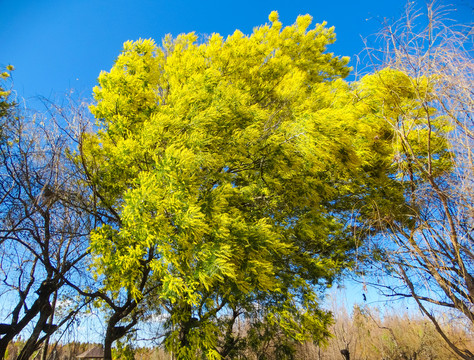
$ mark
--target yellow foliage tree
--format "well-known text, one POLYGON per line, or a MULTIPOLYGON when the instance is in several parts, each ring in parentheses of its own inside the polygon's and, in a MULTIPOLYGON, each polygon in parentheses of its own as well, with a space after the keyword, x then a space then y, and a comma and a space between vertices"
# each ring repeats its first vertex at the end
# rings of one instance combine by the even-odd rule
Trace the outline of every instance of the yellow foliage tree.
POLYGON ((110 72, 100 73, 98 87, 94 89, 96 103, 90 108, 98 121, 99 131, 85 141, 82 154, 96 197, 117 219, 95 230, 91 238, 94 267, 107 289, 118 292, 125 288, 137 299, 166 314, 166 345, 181 359, 202 357, 212 359, 234 356, 245 337, 234 330, 237 321, 245 316, 255 326, 261 323, 295 341, 324 341, 332 316, 318 307, 319 289, 329 286, 335 277, 350 265, 359 226, 370 212, 355 212, 361 202, 368 205, 381 198, 384 206, 404 205, 403 189, 391 175, 392 156, 390 127, 376 117, 368 115, 350 86, 342 80, 349 72, 348 60, 326 52, 326 47, 336 39, 333 30, 320 23, 310 30, 312 18, 308 15, 298 17, 294 25, 283 28, 275 11, 269 17, 271 23, 257 28, 249 37, 237 31, 226 39, 216 33, 200 43, 194 33, 165 38, 161 47, 151 40, 128 41, 110 72), (143 268, 145 261, 151 272, 146 281, 156 287, 152 297, 143 297, 143 268))

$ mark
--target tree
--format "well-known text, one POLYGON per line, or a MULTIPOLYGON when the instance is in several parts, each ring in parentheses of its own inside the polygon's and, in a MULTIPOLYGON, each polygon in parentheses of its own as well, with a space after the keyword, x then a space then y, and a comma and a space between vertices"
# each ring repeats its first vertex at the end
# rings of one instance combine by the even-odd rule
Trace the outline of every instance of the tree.
POLYGON ((19 354, 17 359, 27 359, 43 345, 44 358, 47 352, 49 337, 58 330, 69 325, 84 303, 73 301, 76 294, 69 285, 81 286, 84 261, 88 254, 87 236, 92 224, 89 217, 83 215, 80 208, 74 205, 81 196, 80 186, 67 151, 73 133, 61 128, 58 123, 39 114, 31 115, 23 111, 9 97, 11 93, 1 90, 0 95, 2 99, 0 155, 0 270, 1 277, 0 290, 2 321, 0 325, 0 359, 4 358, 9 343, 20 334, 27 339, 19 354), (61 301, 63 310, 61 314, 56 309, 61 301))
POLYGON ((326 46, 335 41, 334 31, 321 24, 310 30, 311 16, 299 16, 294 25, 283 28, 274 11, 270 16, 271 25, 260 26, 248 37, 237 31, 226 39, 215 33, 199 45, 193 33, 165 39, 161 48, 151 40, 128 41, 110 72, 101 73, 98 87, 94 89, 96 103, 90 109, 98 120, 99 131, 85 140, 81 154, 98 202, 112 214, 108 224, 97 228, 90 238, 96 272, 108 290, 118 295, 128 291, 136 302, 152 304, 165 320, 166 344, 181 359, 235 357, 243 335, 236 332, 236 321, 250 318, 253 324, 262 324, 295 341, 313 340, 320 343, 327 336, 331 315, 319 308, 318 294, 350 265, 357 233, 365 215, 352 211, 360 203, 372 204, 371 199, 384 199, 383 207, 404 202, 402 188, 390 178, 390 129, 376 118, 364 117, 357 106, 358 100, 343 79, 348 73, 347 60, 326 52, 326 46), (144 273, 154 288, 146 297, 141 288, 144 273))
POLYGON ((412 105, 407 107, 403 97, 399 95, 400 81, 388 81, 383 72, 371 78, 385 94, 395 94, 390 105, 392 110, 378 113, 391 124, 396 134, 398 153, 397 163, 398 177, 405 185, 405 195, 410 207, 411 223, 400 224, 389 217, 379 218, 379 222, 390 229, 386 234, 391 243, 383 242, 383 250, 378 246, 377 252, 382 253, 386 269, 405 286, 385 285, 386 294, 390 296, 414 298, 423 313, 430 318, 443 338, 454 352, 463 359, 472 359, 474 355, 467 349, 457 346, 443 329, 438 317, 432 311, 434 306, 457 311, 471 326, 474 322, 474 242, 472 234, 474 228, 473 215, 473 147, 474 134, 472 85, 474 68, 469 30, 446 20, 447 10, 432 3, 427 6, 427 14, 423 18, 412 5, 408 6, 406 19, 393 26, 387 26, 383 34, 385 40, 381 58, 382 66, 387 66, 405 77, 405 88, 410 89, 412 105))

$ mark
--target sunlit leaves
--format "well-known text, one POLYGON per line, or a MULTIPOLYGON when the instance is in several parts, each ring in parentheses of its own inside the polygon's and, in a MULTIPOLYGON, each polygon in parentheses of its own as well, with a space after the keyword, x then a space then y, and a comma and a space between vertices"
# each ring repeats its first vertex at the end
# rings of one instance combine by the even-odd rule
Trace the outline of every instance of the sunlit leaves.
POLYGON ((330 316, 318 309, 316 287, 328 285, 351 261, 348 256, 355 246, 350 220, 360 221, 359 203, 375 196, 387 178, 392 161, 386 145, 393 138, 375 116, 366 116, 371 110, 343 79, 348 73, 347 60, 326 52, 326 46, 335 41, 334 31, 323 24, 310 28, 312 18, 308 15, 299 17, 294 25, 283 28, 274 11, 269 18, 272 23, 256 28, 249 37, 238 31, 224 39, 217 33, 199 42, 195 34, 183 34, 174 39, 168 35, 160 48, 151 40, 128 41, 111 71, 101 73, 95 93, 96 104, 90 108, 98 120, 99 132, 87 144, 86 153, 103 202, 120 213, 120 223, 96 229, 90 241, 97 272, 105 275, 107 287, 116 291, 125 286, 137 297, 137 284, 143 259, 153 252, 151 283, 157 286, 156 308, 167 305, 170 316, 170 327, 179 326, 182 332, 171 330, 167 341, 187 358, 199 349, 213 358, 219 330, 219 310, 246 309, 248 317, 255 315, 255 303, 267 303, 268 320, 290 338, 301 341, 312 338, 319 341, 326 335, 330 316), (374 146, 374 137, 380 137, 381 147, 374 146))

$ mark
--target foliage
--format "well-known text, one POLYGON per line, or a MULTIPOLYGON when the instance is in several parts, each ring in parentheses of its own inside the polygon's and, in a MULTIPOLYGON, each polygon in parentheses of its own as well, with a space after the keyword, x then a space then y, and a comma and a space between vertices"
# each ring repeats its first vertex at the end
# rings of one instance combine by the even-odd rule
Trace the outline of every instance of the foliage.
MULTIPOLYGON (((386 134, 390 137, 390 142, 382 145, 387 147, 392 160, 389 176, 404 189, 404 196, 415 187, 427 183, 426 170, 430 169, 432 178, 437 178, 453 168, 452 153, 448 139, 452 124, 429 103, 433 90, 432 79, 424 76, 417 78, 412 77, 402 71, 386 68, 372 74, 366 75, 353 85, 359 99, 358 105, 361 113, 375 123, 378 121, 386 134)), ((390 229, 394 226, 407 227, 413 226, 413 222, 417 209, 412 203, 401 203, 404 208, 398 209, 388 206, 384 208, 379 206, 370 208, 378 213, 373 216, 379 223, 374 225, 384 229, 388 223, 390 229), (386 214, 383 210, 390 210, 386 214)), ((381 204, 385 199, 379 199, 377 205, 381 204)))
POLYGON ((17 105, 12 96, 12 90, 11 77, 14 67, 10 65, 4 71, 0 73, 0 141, 2 142, 6 141, 7 133, 7 129, 12 117, 14 117, 16 113, 15 109, 17 105))
MULTIPOLYGON (((5 85, 0 85, 0 118, 2 119, 7 116, 15 105, 14 101, 10 99, 11 95, 11 90, 5 88, 5 85)), ((14 67, 10 65, 6 66, 6 71, 0 72, 0 80, 4 83, 6 83, 7 79, 11 78, 11 74, 14 69, 14 67)))
POLYGON ((117 345, 113 352, 113 358, 115 359, 128 360, 133 360, 135 357, 135 351, 129 343, 123 343, 119 340, 118 342, 117 340, 117 345))
POLYGON ((99 131, 85 139, 81 155, 101 206, 109 209, 113 219, 93 232, 91 240, 95 271, 108 290, 119 296, 124 291, 131 292, 136 302, 146 301, 167 316, 167 346, 181 358, 218 358, 231 352, 239 341, 232 335, 236 320, 247 317, 269 324, 290 339, 322 341, 328 334, 330 315, 318 307, 318 289, 327 286, 350 264, 357 234, 365 216, 372 216, 374 206, 402 208, 404 188, 390 177, 393 131, 379 117, 367 115, 365 107, 343 79, 348 73, 347 60, 325 52, 326 46, 335 41, 333 29, 321 24, 310 30, 311 16, 300 16, 294 25, 283 28, 276 12, 271 12, 269 25, 260 26, 248 37, 237 31, 226 39, 215 33, 199 44, 194 33, 165 38, 160 48, 151 40, 128 41, 110 72, 101 73, 98 87, 94 89, 96 103, 90 109, 98 120, 99 131), (144 297, 143 281, 156 289, 144 297), (143 278, 145 262, 149 277, 143 278))

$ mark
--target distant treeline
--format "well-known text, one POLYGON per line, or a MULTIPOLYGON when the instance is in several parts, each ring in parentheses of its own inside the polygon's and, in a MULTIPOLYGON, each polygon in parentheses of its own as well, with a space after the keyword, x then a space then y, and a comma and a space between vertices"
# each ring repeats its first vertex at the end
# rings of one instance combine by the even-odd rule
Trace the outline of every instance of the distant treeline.
MULTIPOLYGON (((251 343, 247 343, 245 351, 237 359, 254 360, 264 359, 269 360, 292 359, 305 360, 339 360, 343 359, 362 360, 382 359, 387 360, 439 360, 460 359, 449 348, 437 332, 433 324, 426 318, 419 315, 411 315, 406 312, 397 314, 387 312, 382 315, 378 309, 367 307, 361 308, 356 305, 350 315, 344 308, 340 308, 334 313, 335 321, 331 329, 333 336, 329 339, 327 344, 320 347, 312 343, 296 344, 294 353, 288 352, 287 339, 278 337, 266 338, 265 329, 251 329, 243 323, 238 331, 245 332, 258 330, 263 341, 256 347, 251 343)), ((114 359, 157 360, 173 360, 174 356, 160 347, 134 347, 133 343, 128 345, 121 344, 113 350, 114 359)), ((66 344, 56 344, 51 346, 52 350, 48 360, 72 360, 85 351, 101 345, 94 343, 71 342, 66 344)), ((474 340, 472 336, 472 329, 464 328, 456 319, 449 319, 446 314, 446 323, 450 324, 445 329, 457 346, 474 351, 474 340)), ((6 360, 15 360, 23 345, 24 341, 16 341, 9 346, 8 353, 6 360)), ((36 359, 42 353, 39 350, 36 359)))

